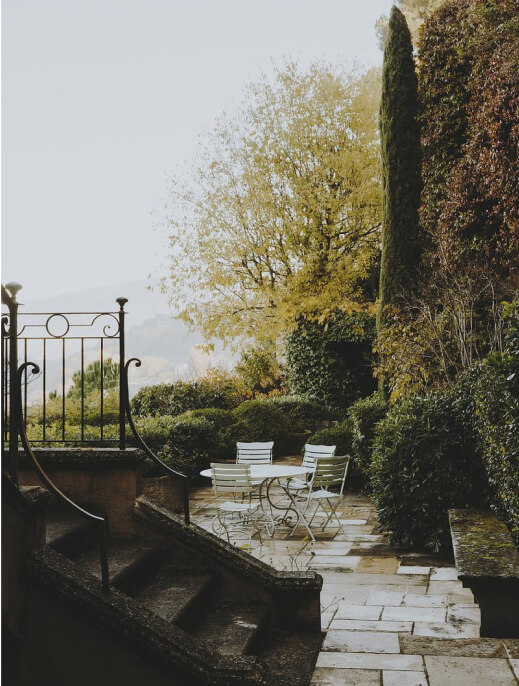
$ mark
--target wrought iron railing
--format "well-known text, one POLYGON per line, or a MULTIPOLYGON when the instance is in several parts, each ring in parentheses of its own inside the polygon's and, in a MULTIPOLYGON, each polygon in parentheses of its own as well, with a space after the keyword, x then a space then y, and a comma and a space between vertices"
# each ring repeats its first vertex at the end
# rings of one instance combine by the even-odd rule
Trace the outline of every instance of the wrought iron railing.
POLYGON ((16 330, 18 352, 24 363, 30 360, 38 364, 40 371, 37 378, 29 379, 26 366, 22 394, 24 425, 32 444, 118 444, 121 449, 126 448, 124 400, 120 380, 120 370, 125 366, 125 310, 126 298, 118 298, 119 310, 102 312, 12 312, 4 313, 2 320, 2 366, 3 382, 2 409, 4 443, 9 437, 9 382, 14 372, 10 362, 14 359, 11 332, 16 330), (89 408, 90 415, 95 414, 94 429, 91 421, 86 421, 87 399, 95 405, 89 408), (106 405, 109 399, 113 407, 107 417, 106 405), (108 425, 116 425, 114 430, 107 436, 108 425))
POLYGON ((24 317, 32 317, 20 325, 17 296, 21 285, 13 283, 1 287, 2 302, 7 308, 7 312, 2 313, 1 326, 2 335, 1 356, 1 414, 3 422, 2 434, 2 469, 16 486, 18 485, 18 444, 20 439, 23 448, 45 486, 59 499, 98 528, 102 582, 104 590, 109 591, 109 573, 107 555, 107 519, 92 513, 81 507, 59 489, 44 470, 32 448, 31 443, 89 443, 85 436, 85 386, 86 376, 85 361, 86 341, 100 341, 100 438, 103 439, 103 411, 105 340, 117 341, 118 442, 120 449, 126 450, 126 420, 132 431, 134 443, 168 475, 181 483, 183 491, 183 504, 185 523, 190 523, 188 481, 186 476, 172 469, 158 458, 141 437, 132 418, 129 393, 128 370, 130 363, 141 366, 141 361, 136 358, 125 361, 125 310, 126 298, 118 298, 119 310, 115 312, 91 313, 23 313, 24 317), (62 423, 61 440, 46 435, 45 425, 48 387, 46 341, 51 339, 61 341, 61 383, 62 423), (66 398, 67 388, 66 369, 67 361, 66 352, 67 340, 79 341, 80 365, 76 372, 81 410, 80 438, 69 438, 66 430, 66 398), (42 416, 43 422, 42 439, 35 441, 28 436, 26 428, 28 424, 27 412, 30 407, 28 392, 31 374, 42 381, 42 416), (101 335, 87 335, 67 336, 74 327, 91 327, 97 322, 102 322, 101 335), (28 341, 38 341, 41 345, 43 368, 28 358, 30 350, 28 341), (47 335, 30 335, 37 327, 46 329, 47 335), (52 327, 60 320, 63 326, 61 333, 52 327), (89 316, 91 320, 81 323, 73 318, 89 316), (19 367, 20 343, 23 350, 23 362, 19 367), (110 330, 113 323, 105 321, 107 317, 115 321, 118 327, 110 330))

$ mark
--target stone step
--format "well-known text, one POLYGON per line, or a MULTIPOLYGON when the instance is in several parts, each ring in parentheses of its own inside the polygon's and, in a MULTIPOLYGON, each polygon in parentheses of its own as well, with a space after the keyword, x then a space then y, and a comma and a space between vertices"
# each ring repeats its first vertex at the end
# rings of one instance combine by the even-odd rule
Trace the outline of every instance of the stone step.
POLYGON ((268 643, 256 654, 269 666, 263 682, 264 686, 309 686, 322 641, 322 635, 310 633, 299 633, 295 631, 274 631, 270 633, 268 643))
POLYGON ((46 521, 46 544, 58 552, 71 559, 92 547, 95 543, 98 535, 96 526, 92 523, 83 518, 71 509, 52 508, 47 510, 45 515, 46 521))
MULTIPOLYGON (((107 546, 110 581, 111 585, 129 594, 144 585, 155 571, 163 556, 162 547, 153 541, 139 538, 125 539, 114 537, 109 537, 107 546)), ((99 578, 101 577, 101 570, 99 558, 99 547, 95 545, 75 558, 75 562, 85 571, 99 578)))
POLYGON ((200 626, 192 633, 198 638, 209 644, 221 653, 231 655, 247 654, 253 652, 253 647, 267 624, 269 613, 268 608, 264 605, 250 605, 244 601, 243 605, 221 603, 214 606, 202 619, 200 626))
POLYGON ((214 584, 214 578, 211 574, 203 573, 198 569, 190 570, 184 567, 178 568, 173 561, 162 563, 151 580, 132 597, 162 618, 176 624, 187 631, 197 624, 209 605, 214 584))

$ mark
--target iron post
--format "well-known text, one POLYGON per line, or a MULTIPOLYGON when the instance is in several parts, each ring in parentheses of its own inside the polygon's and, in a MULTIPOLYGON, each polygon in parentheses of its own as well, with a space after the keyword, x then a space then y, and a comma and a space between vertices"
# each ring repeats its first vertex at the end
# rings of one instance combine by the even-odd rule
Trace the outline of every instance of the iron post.
POLYGON ((9 316, 9 450, 8 457, 9 473, 14 483, 18 486, 18 438, 21 419, 21 389, 17 383, 18 359, 18 311, 19 303, 17 300, 17 293, 22 287, 19 283, 12 282, 4 286, 9 293, 10 299, 8 305, 10 318, 9 316))
POLYGON ((120 368, 119 391, 119 446, 120 450, 126 450, 126 403, 129 398, 125 370, 125 312, 124 307, 128 299, 120 296, 116 301, 120 305, 119 314, 119 360, 120 368))

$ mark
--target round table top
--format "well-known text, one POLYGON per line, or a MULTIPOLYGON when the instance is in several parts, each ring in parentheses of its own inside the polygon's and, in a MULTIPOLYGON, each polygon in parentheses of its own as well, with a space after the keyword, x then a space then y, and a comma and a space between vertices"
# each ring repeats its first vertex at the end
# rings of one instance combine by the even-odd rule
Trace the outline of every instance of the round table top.
MULTIPOLYGON (((279 465, 262 464, 258 465, 251 465, 250 475, 252 479, 292 478, 293 477, 301 476, 312 473, 314 470, 311 468, 286 465, 279 465)), ((206 469, 200 472, 201 476, 211 478, 211 469, 206 469)))

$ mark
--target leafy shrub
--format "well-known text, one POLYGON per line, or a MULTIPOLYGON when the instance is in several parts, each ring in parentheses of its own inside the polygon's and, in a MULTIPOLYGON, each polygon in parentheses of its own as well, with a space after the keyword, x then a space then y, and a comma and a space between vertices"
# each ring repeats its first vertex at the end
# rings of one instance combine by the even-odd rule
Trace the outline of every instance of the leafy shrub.
POLYGON ((215 426, 203 417, 194 417, 187 413, 174 419, 170 430, 167 444, 160 452, 159 456, 172 468, 183 473, 192 481, 198 479, 201 470, 209 467, 211 461, 216 459, 213 451, 217 443, 218 436, 215 426))
POLYGON ((155 416, 167 414, 175 416, 190 410, 206 408, 233 409, 250 396, 240 380, 224 372, 215 371, 201 379, 192 382, 178 381, 171 384, 162 384, 145 387, 139 390, 132 400, 132 411, 137 416, 155 416))
POLYGON ((517 304, 511 311, 507 339, 508 354, 493 356, 479 368, 480 375, 475 402, 476 409, 475 414, 482 447, 484 463, 489 482, 490 495, 492 507, 507 524, 519 546, 519 308, 517 304))
POLYGON ((252 442, 259 441, 279 441, 292 428, 290 422, 281 410, 274 404, 264 400, 251 400, 243 403, 233 411, 233 422, 229 430, 229 434, 233 442, 238 441, 252 442))
MULTIPOLYGON (((46 423, 45 430, 45 440, 50 442, 50 445, 63 446, 62 439, 62 419, 50 423, 46 423)), ((67 421, 65 423, 65 435, 66 441, 82 441, 81 429, 81 425, 67 421)), ((101 445, 101 431, 100 426, 84 425, 84 439, 93 443, 101 445)), ((43 440, 43 425, 40 423, 34 423, 28 422, 27 427, 27 433, 29 441, 38 442, 43 440)), ((111 441, 119 439, 119 424, 109 424, 103 426, 103 441, 111 441)))
POLYGON ((230 428, 234 420, 233 411, 214 408, 203 408, 205 409, 194 410, 180 415, 175 419, 180 420, 184 418, 200 418, 208 422, 213 428, 215 432, 214 443, 208 451, 212 460, 217 461, 234 458, 236 451, 236 446, 232 439, 230 432, 230 428))
POLYGON ((371 462, 373 443, 377 423, 383 419, 386 415, 388 407, 383 397, 378 391, 371 395, 357 401, 348 409, 348 415, 352 422, 353 427, 352 450, 352 458, 355 466, 355 470, 361 475, 365 483, 368 483, 371 476, 371 462))
POLYGON ((252 393, 269 394, 276 392, 282 392, 286 385, 286 370, 284 366, 280 364, 276 354, 276 349, 274 345, 266 343, 249 347, 242 350, 240 358, 235 368, 236 372, 242 380, 246 387, 251 389, 252 393))
POLYGON ((372 345, 375 335, 375 317, 362 312, 350 314, 336 312, 326 323, 300 319, 296 330, 287 338, 287 357, 289 372, 289 385, 292 392, 296 394, 308 395, 320 402, 337 410, 343 410, 355 400, 372 392, 375 388, 370 362, 372 345))
POLYGON ((159 384, 155 385, 142 387, 135 395, 131 401, 132 412, 134 416, 159 416, 171 414, 170 409, 171 404, 170 400, 173 392, 172 388, 174 384, 159 384))
POLYGON ((412 398, 392 407, 385 418, 376 425, 373 447, 371 483, 380 521, 391 533, 392 542, 418 548, 426 547, 435 550, 447 549, 451 546, 447 510, 482 502, 482 465, 471 423, 467 423, 453 392, 433 392, 425 396, 412 398))
POLYGON ((322 403, 304 396, 294 395, 273 397, 268 401, 277 407, 291 420, 294 431, 315 430, 316 424, 321 421, 336 419, 338 414, 336 410, 335 411, 322 403))
MULTIPOLYGON (((135 417, 135 423, 137 430, 152 451, 157 452, 163 449, 169 440, 175 425, 175 418, 167 415, 154 417, 153 416, 143 417, 135 417)), ((130 431, 128 435, 130 444, 132 435, 130 431)))
POLYGON ((336 455, 342 455, 351 454, 352 450, 353 428, 353 424, 350 419, 346 419, 339 424, 335 426, 318 431, 306 442, 316 445, 336 445, 336 455))

